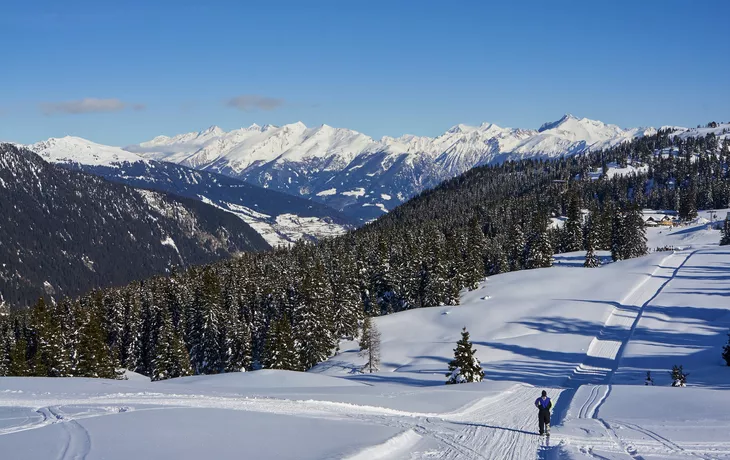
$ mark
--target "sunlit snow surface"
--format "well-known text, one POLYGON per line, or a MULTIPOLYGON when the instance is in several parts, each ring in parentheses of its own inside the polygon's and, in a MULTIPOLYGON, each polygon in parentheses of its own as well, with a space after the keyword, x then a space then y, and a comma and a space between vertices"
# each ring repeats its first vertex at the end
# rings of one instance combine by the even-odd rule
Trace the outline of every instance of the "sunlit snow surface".
POLYGON ((721 232, 708 226, 706 213, 695 224, 683 228, 648 228, 649 247, 673 246, 675 250, 657 252, 641 258, 588 269, 582 267, 584 253, 559 255, 555 267, 493 276, 462 296, 461 305, 408 311, 375 319, 382 334, 382 371, 371 375, 357 372, 364 362, 354 342, 342 342, 339 354, 308 373, 270 371, 195 377, 152 383, 133 373, 126 382, 80 379, 0 378, 0 451, 2 459, 73 458, 122 460, 131 458, 192 459, 210 458, 353 459, 648 459, 730 459, 730 370, 719 357, 730 327, 730 249, 717 246, 721 232), (445 372, 462 326, 467 326, 487 375, 484 383, 445 386, 445 372), (533 402, 544 387, 555 402, 552 433, 549 443, 536 435, 537 421, 533 402), (687 388, 671 388, 667 371, 676 362, 690 372, 687 388), (651 370, 656 386, 643 386, 645 371, 651 370))

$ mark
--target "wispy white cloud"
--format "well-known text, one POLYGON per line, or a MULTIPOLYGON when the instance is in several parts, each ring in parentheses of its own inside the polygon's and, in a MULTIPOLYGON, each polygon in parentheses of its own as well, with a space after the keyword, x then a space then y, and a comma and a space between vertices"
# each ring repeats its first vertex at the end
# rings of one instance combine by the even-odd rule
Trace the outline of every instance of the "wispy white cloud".
POLYGON ((270 111, 282 106, 286 102, 282 99, 269 97, 258 95, 242 95, 225 100, 225 105, 228 107, 235 108, 240 110, 249 111, 258 109, 261 110, 270 111))
MULTIPOLYGON (((41 109, 46 115, 65 114, 107 113, 122 111, 130 105, 116 98, 103 99, 93 98, 83 98, 85 99, 57 102, 47 102, 41 103, 41 109)), ((132 104, 133 110, 143 110, 146 106, 143 104, 132 104)))

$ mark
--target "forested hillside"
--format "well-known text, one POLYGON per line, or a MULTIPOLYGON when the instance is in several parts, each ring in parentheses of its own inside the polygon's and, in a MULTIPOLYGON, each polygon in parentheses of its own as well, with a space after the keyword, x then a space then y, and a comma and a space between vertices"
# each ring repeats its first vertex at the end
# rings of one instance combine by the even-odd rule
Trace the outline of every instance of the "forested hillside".
POLYGON ((728 165, 730 143, 713 136, 683 139, 661 132, 605 151, 549 161, 529 160, 477 168, 417 197, 377 221, 351 233, 316 244, 301 243, 288 250, 252 254, 128 286, 91 293, 78 300, 66 300, 53 307, 37 306, 29 314, 7 319, 4 331, 6 373, 28 372, 40 375, 91 375, 79 366, 78 348, 82 339, 103 347, 107 361, 160 379, 193 373, 215 373, 257 367, 307 369, 331 355, 341 337, 354 335, 362 315, 380 315, 401 310, 459 302, 459 290, 474 287, 484 276, 507 271, 551 266, 553 252, 610 250, 615 260, 638 256, 647 252, 640 207, 677 208, 682 218, 691 219, 699 208, 729 206, 728 165), (551 225, 556 216, 568 216, 563 226, 551 225), (48 335, 47 330, 66 332, 48 335))
POLYGON ((31 305, 42 295, 48 300, 78 295, 98 287, 121 285, 158 274, 168 273, 171 267, 212 262, 238 252, 268 249, 266 242, 250 227, 235 216, 199 202, 155 192, 141 191, 113 183, 85 173, 70 171, 46 162, 32 152, 7 144, 0 144, 0 281, 0 299, 14 306, 31 305))

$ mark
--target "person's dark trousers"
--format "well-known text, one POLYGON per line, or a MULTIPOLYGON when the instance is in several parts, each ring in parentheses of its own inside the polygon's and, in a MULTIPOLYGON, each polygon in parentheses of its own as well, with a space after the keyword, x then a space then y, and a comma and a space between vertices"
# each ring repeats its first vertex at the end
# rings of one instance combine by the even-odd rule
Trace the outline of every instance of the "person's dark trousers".
POLYGON ((541 435, 545 433, 546 426, 549 431, 550 419, 550 411, 546 409, 541 409, 538 414, 539 422, 539 432, 541 435))

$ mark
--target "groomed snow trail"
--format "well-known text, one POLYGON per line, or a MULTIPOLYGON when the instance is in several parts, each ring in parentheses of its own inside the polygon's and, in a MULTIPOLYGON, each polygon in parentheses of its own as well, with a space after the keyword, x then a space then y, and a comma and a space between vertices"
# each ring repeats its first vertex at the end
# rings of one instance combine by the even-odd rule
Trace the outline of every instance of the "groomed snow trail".
MULTIPOLYGON (((656 268, 637 285, 620 303, 616 305, 604 324, 598 335, 592 339, 583 362, 574 369, 573 373, 569 378, 568 387, 575 388, 587 384, 597 385, 609 383, 619 365, 622 353, 632 336, 646 306, 659 295, 666 285, 676 276, 678 271, 689 259, 695 252, 690 253, 672 253, 660 261, 656 268)), ((595 410, 599 409, 600 403, 595 410)))
POLYGON ((675 252, 662 260, 651 274, 632 290, 612 312, 598 335, 592 339, 584 360, 573 372, 568 383, 571 402, 574 397, 584 398, 576 414, 572 414, 575 418, 584 419, 593 426, 583 425, 581 430, 592 435, 587 436, 557 435, 552 438, 557 448, 542 453, 541 458, 552 459, 559 458, 559 446, 569 444, 578 447, 580 451, 594 458, 604 458, 594 451, 610 452, 624 455, 628 458, 643 459, 642 455, 657 456, 675 456, 706 459, 714 458, 705 453, 711 452, 730 456, 730 444, 699 443, 691 448, 684 448, 647 428, 629 422, 603 419, 599 414, 601 407, 610 396, 612 379, 620 365, 623 354, 637 327, 644 311, 659 295, 698 250, 682 252, 675 252), (633 439, 627 440, 616 431, 616 426, 636 432, 642 435, 640 440, 633 439), (577 391, 585 384, 591 391, 577 391), (596 432, 603 434, 596 437, 596 432))

